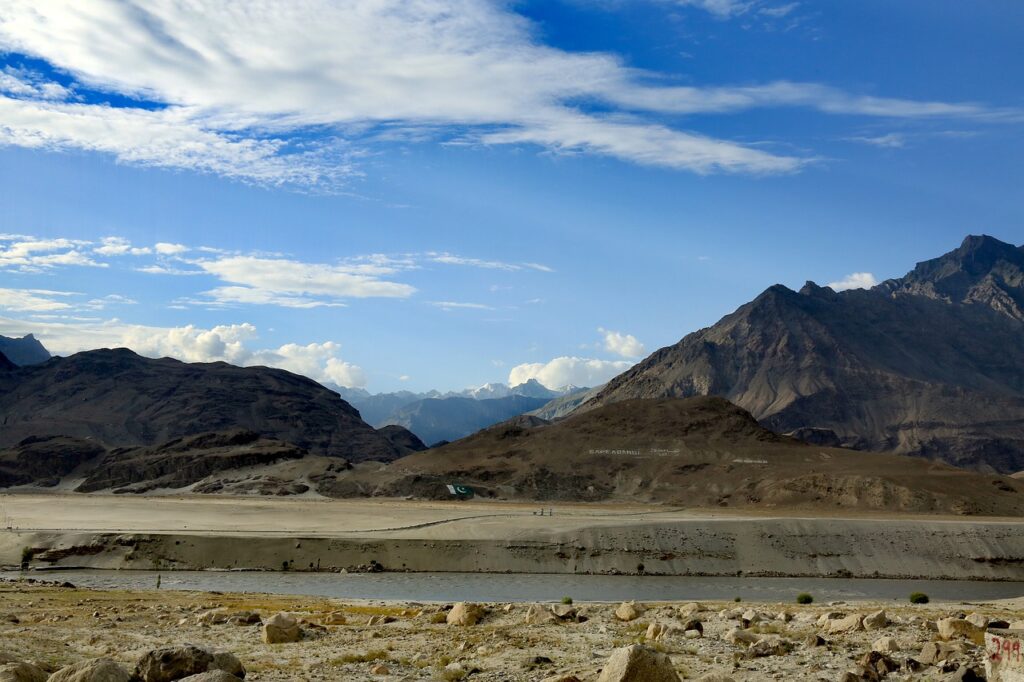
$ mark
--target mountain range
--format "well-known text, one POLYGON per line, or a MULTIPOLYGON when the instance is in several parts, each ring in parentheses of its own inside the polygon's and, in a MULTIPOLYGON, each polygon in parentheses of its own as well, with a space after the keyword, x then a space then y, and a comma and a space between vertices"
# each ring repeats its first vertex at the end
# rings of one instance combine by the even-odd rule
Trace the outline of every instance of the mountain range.
POLYGON ((530 379, 523 383, 512 387, 502 383, 491 383, 457 392, 442 393, 436 390, 423 393, 404 391, 389 393, 371 394, 365 390, 332 386, 342 397, 358 410, 365 421, 377 428, 389 425, 400 425, 410 430, 425 442, 431 444, 459 439, 486 427, 531 410, 538 409, 554 399, 581 394, 588 391, 571 385, 553 391, 534 379, 530 379))
POLYGON ((886 451, 932 458, 985 471, 1015 472, 1024 469, 1024 249, 987 236, 968 236, 958 248, 938 258, 920 263, 905 276, 870 288, 837 292, 809 281, 799 292, 777 284, 710 327, 688 334, 676 344, 661 349, 610 382, 592 398, 575 409, 577 413, 632 399, 718 395, 749 411, 763 426, 781 433, 794 432, 859 450, 886 451))

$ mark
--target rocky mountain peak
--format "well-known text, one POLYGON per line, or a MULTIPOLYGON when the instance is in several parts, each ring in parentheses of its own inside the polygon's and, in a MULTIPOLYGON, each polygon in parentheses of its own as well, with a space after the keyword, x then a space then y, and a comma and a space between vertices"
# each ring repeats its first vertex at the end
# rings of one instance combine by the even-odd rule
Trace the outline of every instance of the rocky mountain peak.
POLYGON ((19 366, 39 364, 47 361, 51 356, 44 346, 30 333, 21 338, 12 338, 0 336, 0 350, 12 364, 19 366))

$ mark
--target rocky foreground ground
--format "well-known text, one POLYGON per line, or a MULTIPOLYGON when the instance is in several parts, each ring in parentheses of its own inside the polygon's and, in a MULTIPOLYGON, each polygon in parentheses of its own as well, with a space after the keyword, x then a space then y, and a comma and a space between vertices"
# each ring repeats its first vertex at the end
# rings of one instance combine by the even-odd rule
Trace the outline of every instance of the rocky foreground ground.
MULTIPOLYGON (((1006 628, 1024 628, 1024 611, 1020 603, 958 604, 835 603, 820 605, 750 603, 494 604, 353 603, 323 598, 201 592, 87 590, 35 581, 0 582, 0 682, 168 682, 181 679, 208 682, 247 680, 521 680, 627 682, 672 682, 676 680, 920 680, 1023 679, 1004 666, 1002 675, 991 667, 992 632, 1006 639, 1006 628)), ((1008 645, 1003 661, 1016 668, 1021 656, 1008 645)))

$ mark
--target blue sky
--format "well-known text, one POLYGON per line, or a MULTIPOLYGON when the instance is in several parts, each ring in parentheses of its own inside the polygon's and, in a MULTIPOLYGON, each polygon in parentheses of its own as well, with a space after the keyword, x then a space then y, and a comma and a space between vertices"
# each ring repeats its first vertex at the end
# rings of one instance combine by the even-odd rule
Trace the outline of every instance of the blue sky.
POLYGON ((444 389, 534 377, 549 385, 600 383, 654 350, 716 320, 773 283, 863 285, 902 274, 916 262, 951 250, 969 233, 987 233, 1018 244, 1024 242, 1024 52, 1024 5, 1014 2, 695 0, 557 0, 505 3, 482 0, 347 3, 312 0, 306 3, 48 2, 5 0, 0 29, 0 334, 36 333, 55 353, 122 344, 148 355, 281 366, 316 378, 378 391, 444 389))

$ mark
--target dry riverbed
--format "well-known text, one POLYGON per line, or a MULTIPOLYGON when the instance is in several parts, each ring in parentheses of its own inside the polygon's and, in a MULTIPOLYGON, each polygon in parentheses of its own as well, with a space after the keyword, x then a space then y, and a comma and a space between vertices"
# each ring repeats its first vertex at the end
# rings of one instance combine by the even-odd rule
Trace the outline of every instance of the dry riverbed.
MULTIPOLYGON (((1024 628, 1022 601, 979 604, 942 603, 922 605, 869 603, 817 605, 752 603, 544 604, 460 604, 357 602, 321 598, 198 592, 91 590, 14 580, 0 583, 0 660, 31 662, 51 674, 66 666, 106 657, 149 682, 166 682, 220 666, 248 680, 542 680, 623 682, 630 680, 700 679, 719 680, 985 679, 984 628, 991 624, 1024 628), (188 645, 199 648, 150 653, 155 649, 188 645)), ((110 667, 107 676, 75 678, 128 682, 110 667)), ((203 679, 227 682, 237 678, 210 671, 203 679)), ((28 680, 32 677, 7 677, 0 666, 0 680, 28 680)))

